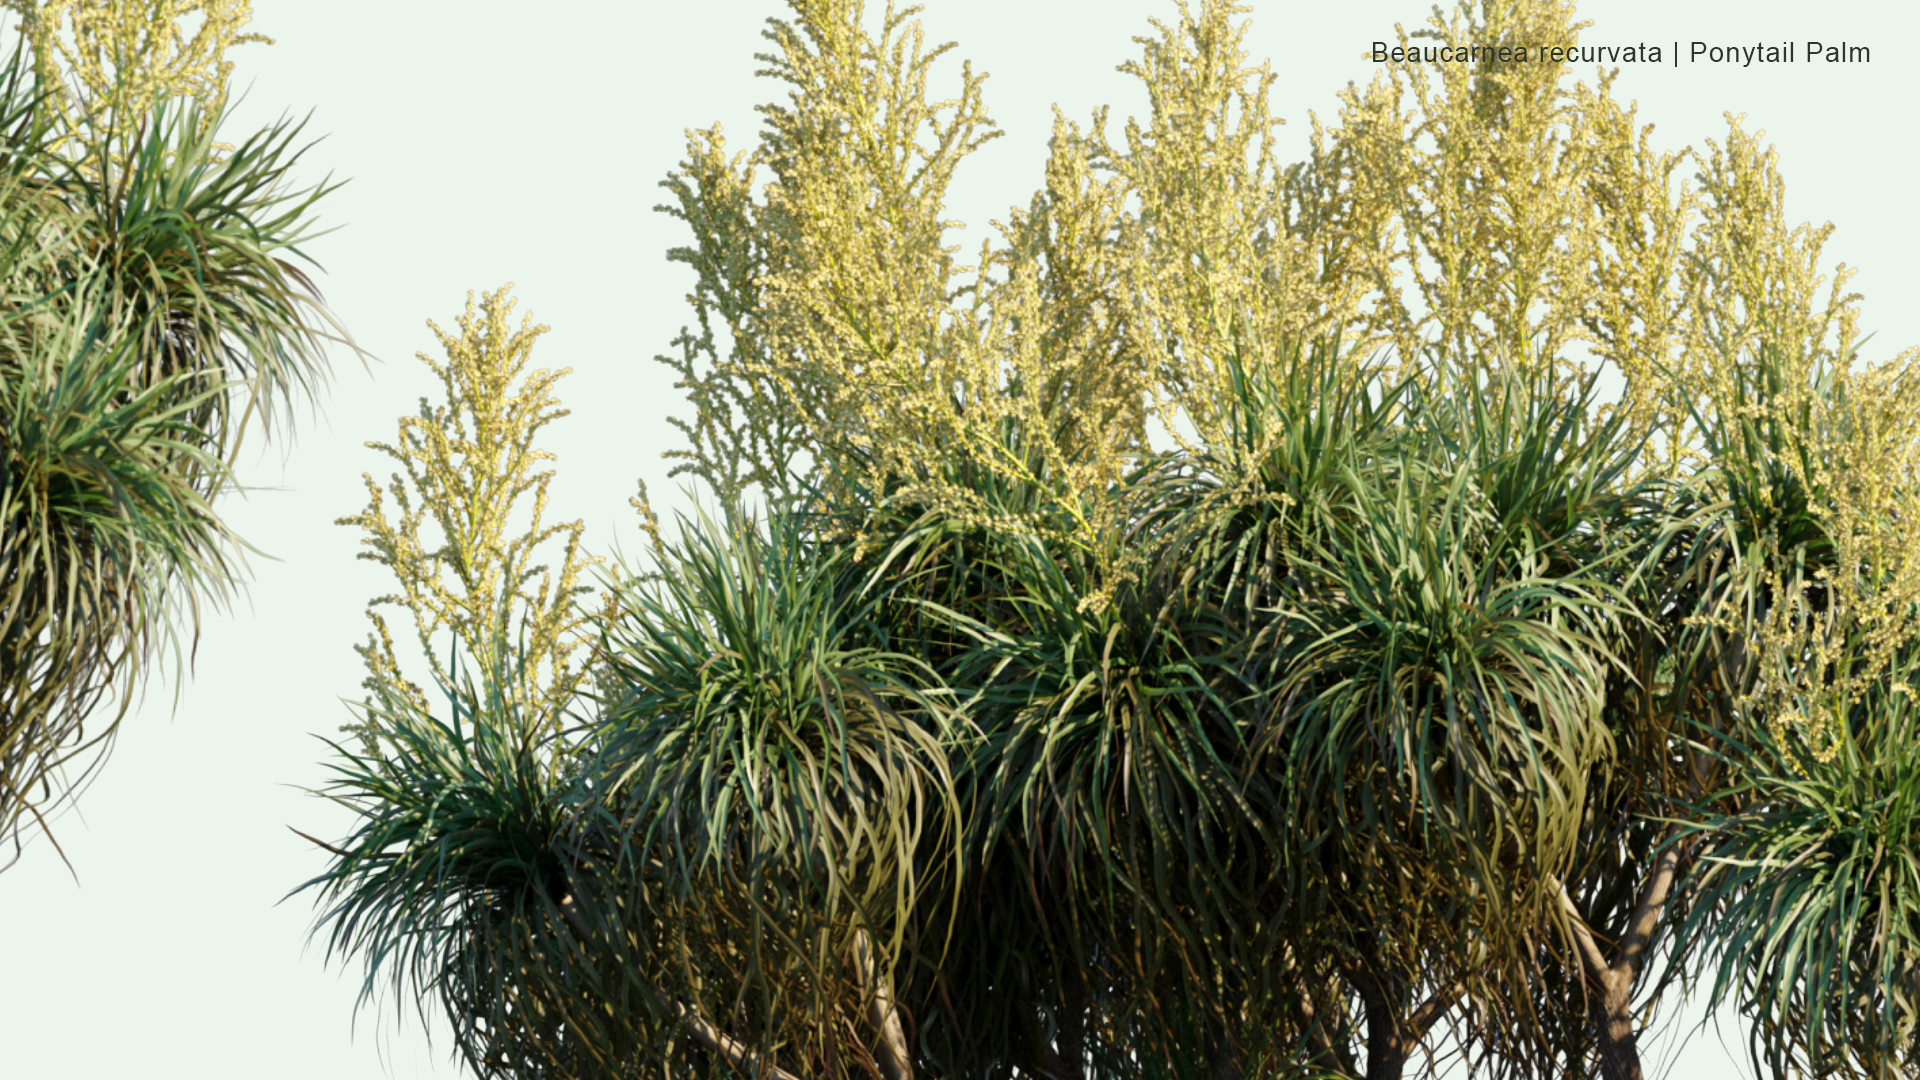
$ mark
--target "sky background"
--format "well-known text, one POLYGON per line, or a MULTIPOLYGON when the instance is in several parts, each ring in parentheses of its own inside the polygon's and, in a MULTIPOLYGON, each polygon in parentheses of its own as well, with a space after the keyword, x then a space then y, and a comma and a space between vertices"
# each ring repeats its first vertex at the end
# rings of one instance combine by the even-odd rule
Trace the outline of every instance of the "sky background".
MULTIPOLYGON (((0 924, 9 928, 0 983, 0 1072, 25 1080, 167 1077, 341 1080, 465 1075, 411 1013, 398 1023, 391 997, 355 1016, 361 969, 328 963, 308 940, 310 897, 281 898, 323 868, 326 856, 286 828, 337 838, 351 827, 347 813, 302 792, 325 781, 321 735, 334 736, 359 688, 365 600, 388 589, 380 567, 355 560, 357 532, 331 523, 365 505, 361 473, 386 467, 364 441, 392 438, 396 419, 439 388, 413 353, 436 345, 426 319, 451 329, 468 293, 515 282, 521 308, 553 328, 535 350, 536 365, 573 368, 557 392, 574 413, 543 433, 558 459, 549 515, 585 519, 590 550, 641 549, 628 497, 644 477, 662 508, 685 505, 659 456, 680 440, 665 418, 685 410, 659 355, 687 320, 691 274, 664 254, 686 240, 678 221, 651 211, 667 194, 655 185, 683 157, 685 128, 721 122, 740 149, 758 128, 753 106, 785 92, 755 73, 766 19, 786 12, 775 0, 550 4, 256 0, 254 27, 278 43, 236 48, 234 140, 284 114, 311 115, 302 180, 348 179, 320 208, 333 232, 310 245, 328 302, 373 361, 336 352, 334 385, 291 442, 249 457, 242 478, 253 490, 222 509, 260 551, 246 596, 205 623, 191 680, 151 687, 100 778, 55 828, 78 879, 43 841, 0 878, 0 924)), ((1873 63, 1850 66, 1624 68, 1616 85, 1667 149, 1722 135, 1725 112, 1745 113, 1779 150, 1792 219, 1836 223, 1826 262, 1859 266, 1870 361, 1920 342, 1920 217, 1913 206, 1920 5, 1844 0, 1823 3, 1612 0, 1583 4, 1587 44, 1843 40, 1873 49, 1873 63)), ((1146 105, 1134 81, 1114 71, 1153 17, 1174 18, 1173 0, 933 0, 922 17, 929 40, 960 43, 938 71, 937 97, 956 88, 960 58, 985 71, 988 108, 1006 134, 973 157, 957 178, 949 215, 967 223, 966 248, 1038 186, 1054 104, 1075 120, 1111 103, 1115 129, 1146 105)), ((1426 16, 1421 0, 1305 4, 1258 0, 1249 51, 1272 61, 1285 160, 1304 155, 1310 109, 1331 122, 1339 88, 1371 78, 1368 44, 1426 16)), ((1731 1080, 1741 1036, 1729 1025, 1724 1046, 1712 1030, 1652 1042, 1652 1062, 1690 1080, 1731 1080)))

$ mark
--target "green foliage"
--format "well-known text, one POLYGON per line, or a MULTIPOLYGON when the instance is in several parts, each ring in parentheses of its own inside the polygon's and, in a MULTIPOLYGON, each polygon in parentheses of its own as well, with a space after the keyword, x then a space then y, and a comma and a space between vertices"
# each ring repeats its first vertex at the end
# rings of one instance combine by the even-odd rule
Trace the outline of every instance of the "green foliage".
POLYGON ((1886 1078, 1910 1075, 1920 1059, 1920 848, 1920 766, 1915 762, 1914 656, 1910 652, 1885 682, 1850 707, 1832 752, 1817 752, 1796 732, 1755 732, 1733 751, 1744 809, 1703 831, 1701 899, 1682 933, 1699 948, 1701 969, 1712 974, 1709 1006, 1733 1001, 1751 1021, 1748 1041, 1755 1069, 1771 1075, 1849 1075, 1886 1078))
POLYGON ((206 602, 223 603, 238 582, 242 545, 213 508, 253 413, 267 429, 314 389, 325 373, 324 342, 338 337, 310 279, 293 263, 326 185, 300 190, 291 185, 299 126, 276 124, 217 161, 210 138, 219 116, 162 100, 122 133, 136 152, 112 180, 57 151, 45 104, 16 51, 0 81, 5 170, 0 182, 0 427, 0 758, 0 836, 18 843, 92 775, 156 647, 182 657, 206 602))
POLYGON ((15 314, 0 340, 0 414, 6 455, 0 463, 0 553, 6 604, 0 640, 0 829, 18 845, 22 835, 47 826, 46 815, 81 785, 102 758, 145 657, 174 633, 177 589, 192 599, 224 599, 234 580, 237 541, 207 506, 226 474, 199 421, 223 387, 195 377, 143 385, 139 373, 148 358, 110 322, 97 286, 69 294, 51 312, 15 314))
POLYGON ((339 857, 327 872, 300 887, 318 889, 322 923, 330 923, 328 955, 361 953, 368 959, 363 998, 374 995, 383 976, 393 981, 397 1009, 410 993, 439 996, 456 1023, 454 1036, 478 1067, 536 1068, 575 1053, 538 980, 525 980, 535 970, 552 977, 572 959, 559 902, 567 897, 567 755, 552 753, 550 725, 529 717, 509 692, 518 674, 483 668, 481 680, 443 687, 451 712, 444 722, 419 707, 413 695, 394 691, 368 709, 361 751, 330 743, 339 756, 324 795, 359 812, 358 826, 342 846, 328 846, 339 857))
MULTIPOLYGON (((821 0, 771 28, 773 74, 793 88, 755 151, 727 159, 717 131, 697 133, 668 186, 689 229, 699 324, 670 361, 698 411, 675 467, 708 483, 725 509, 662 543, 604 616, 602 699, 580 730, 519 743, 539 783, 409 757, 352 757, 338 794, 376 823, 444 788, 452 813, 353 838, 318 885, 353 902, 324 913, 338 948, 440 997, 476 1070, 538 1076, 1384 1077, 1455 1061, 1495 1077, 1644 1076, 1636 1036, 1667 993, 1703 983, 1753 1016, 1754 1061, 1770 1074, 1890 1076, 1913 1067, 1910 695, 1920 604, 1913 354, 1877 369, 1855 364, 1855 298, 1817 276, 1824 231, 1786 228, 1777 165, 1735 119, 1723 149, 1661 155, 1609 91, 1544 62, 1384 70, 1289 169, 1274 161, 1267 72, 1248 63, 1232 3, 1183 4, 1124 70, 1146 83, 1153 111, 1116 137, 1057 121, 1043 189, 986 244, 972 277, 954 263, 938 204, 958 160, 992 133, 970 69, 955 100, 930 105, 919 29, 891 5, 869 36, 855 0, 821 0), (1598 402, 1596 360, 1626 378, 1620 402, 1598 402)), ((1437 13, 1422 33, 1456 44, 1571 42, 1582 26, 1555 0, 1500 0, 1437 13)), ((455 715, 514 730, 491 667, 455 715)), ((417 706, 393 743, 455 733, 417 706)))
POLYGON ((623 591, 623 618, 608 645, 610 676, 626 693, 608 707, 594 791, 603 808, 587 827, 635 882, 629 900, 659 952, 637 963, 663 989, 703 1016, 758 1018, 761 1028, 734 1032, 757 1046, 781 1045, 804 1062, 831 1058, 845 1026, 866 1027, 868 1005, 887 996, 855 956, 941 951, 938 922, 926 919, 934 886, 960 876, 959 815, 949 759, 956 732, 948 700, 927 665, 889 649, 875 617, 887 594, 862 596, 848 548, 820 547, 780 514, 763 526, 742 518, 684 526, 659 565, 659 577, 623 591))

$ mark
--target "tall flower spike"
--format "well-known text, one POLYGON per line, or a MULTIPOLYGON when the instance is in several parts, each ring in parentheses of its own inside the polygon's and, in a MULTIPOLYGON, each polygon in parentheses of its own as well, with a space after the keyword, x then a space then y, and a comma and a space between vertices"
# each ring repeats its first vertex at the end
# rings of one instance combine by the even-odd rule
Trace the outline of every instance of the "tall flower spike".
MULTIPOLYGON (((247 43, 272 44, 270 37, 244 31, 253 18, 248 0, 0 0, 20 17, 20 30, 33 52, 39 87, 55 90, 50 104, 65 132, 66 141, 92 145, 95 139, 116 139, 115 128, 136 125, 163 98, 190 98, 200 104, 209 118, 225 103, 232 62, 226 58, 227 49, 247 43)), ((116 162, 130 146, 107 147, 116 162)))
POLYGON ((512 668, 498 672, 522 715, 556 727, 587 674, 574 657, 585 641, 588 617, 575 598, 592 590, 577 579, 598 560, 581 553, 582 521, 542 524, 553 470, 537 468, 554 455, 533 445, 539 430, 568 414, 551 389, 570 370, 526 369, 534 342, 547 328, 526 317, 516 331, 508 320, 514 305, 508 285, 474 303, 471 292, 454 334, 431 323, 447 359, 417 354, 442 382, 444 405, 422 399, 418 416, 401 418, 396 443, 368 442, 402 466, 385 489, 365 475, 369 506, 337 523, 364 529, 362 557, 390 568, 401 591, 376 598, 368 610, 375 634, 358 648, 370 671, 365 686, 376 699, 401 697, 424 709, 422 691, 404 679, 379 605, 398 605, 411 613, 420 645, 439 684, 455 685, 434 636, 446 630, 470 660, 512 668), (549 540, 562 543, 557 574, 537 558, 549 540), (398 521, 389 518, 383 501, 389 493, 399 510, 398 521))

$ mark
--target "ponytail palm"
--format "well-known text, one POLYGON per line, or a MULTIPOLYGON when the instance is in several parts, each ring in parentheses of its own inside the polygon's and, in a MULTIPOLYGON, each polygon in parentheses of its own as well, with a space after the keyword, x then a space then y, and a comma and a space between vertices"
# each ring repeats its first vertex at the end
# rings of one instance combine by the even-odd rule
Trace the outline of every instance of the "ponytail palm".
POLYGON ((120 333, 96 284, 85 280, 58 302, 15 311, 0 330, 0 834, 18 842, 97 768, 145 658, 156 645, 171 641, 177 604, 224 599, 233 581, 236 539, 208 505, 225 474, 198 421, 222 390, 220 382, 184 377, 144 386, 137 373, 146 358, 120 333))
POLYGON ((455 723, 420 714, 405 694, 373 725, 374 752, 345 755, 330 795, 362 811, 362 823, 319 879, 332 949, 364 958, 370 990, 379 975, 441 997, 469 1064, 483 1074, 628 1077, 647 1062, 675 1070, 727 1067, 770 1075, 911 1074, 911 1046, 893 989, 896 968, 945 944, 936 891, 956 879, 958 833, 945 747, 954 734, 947 710, 918 662, 886 650, 848 553, 816 545, 777 515, 766 530, 744 518, 693 523, 659 553, 657 573, 624 583, 601 684, 613 690, 582 741, 520 716, 493 678, 454 697, 455 723))
MULTIPOLYGON (((1457 1039, 1486 1046, 1501 1068, 1524 1073, 1540 1051, 1552 1058, 1565 1001, 1538 1003, 1515 991, 1573 952, 1585 926, 1569 924, 1561 893, 1570 870, 1586 858, 1593 795, 1612 778, 1621 748, 1612 722, 1614 696, 1633 679, 1624 656, 1649 623, 1640 578, 1662 534, 1659 486, 1624 482, 1639 450, 1619 420, 1591 420, 1591 381, 1571 394, 1550 379, 1470 369, 1449 375, 1413 409, 1404 438, 1372 462, 1357 461, 1343 472, 1345 499, 1308 531, 1273 664, 1283 675, 1300 814, 1332 838, 1346 917, 1404 951, 1384 972, 1358 971, 1388 1006, 1415 986, 1393 963, 1472 997, 1472 1008, 1451 1027, 1457 1039)), ((1585 989, 1570 990, 1576 1031, 1585 989)))
POLYGON ((198 105, 161 101, 133 127, 138 152, 121 167, 107 160, 108 140, 96 140, 91 149, 96 158, 53 177, 52 189, 73 217, 71 241, 87 254, 119 320, 145 360, 142 378, 155 381, 182 372, 216 374, 231 384, 229 392, 216 396, 201 424, 224 450, 238 442, 243 422, 233 411, 258 412, 267 426, 319 390, 326 377, 325 344, 346 338, 324 306, 312 277, 294 260, 309 261, 299 246, 315 236, 312 210, 335 185, 295 186, 295 170, 306 150, 296 144, 305 125, 282 121, 249 136, 236 147, 224 148, 215 142, 223 114, 209 115, 198 105))
POLYGON ((954 611, 956 623, 977 637, 977 645, 955 669, 956 684, 976 689, 970 714, 983 736, 968 758, 962 785, 971 806, 972 857, 1010 877, 983 923, 1021 926, 1034 945, 1024 954, 970 952, 941 975, 956 984, 955 998, 978 1005, 968 1019, 1008 1024, 995 1039, 1023 1069, 1046 1068, 1052 1054, 1082 1048, 1094 1069, 1126 1071, 1134 1060, 1193 1074, 1268 1052, 1282 974, 1246 964, 1248 957, 1278 948, 1275 921, 1262 917, 1278 884, 1273 822, 1258 817, 1247 790, 1248 731, 1236 723, 1233 705, 1249 693, 1221 658, 1222 638, 1157 584, 1102 582, 1100 567, 1113 561, 1030 537, 1005 537, 991 552, 997 577, 1011 586, 1002 609, 983 618, 954 611), (988 998, 998 987, 1019 988, 998 1011, 988 998))
POLYGON ((1872 1078, 1910 1075, 1920 1061, 1920 885, 1915 858, 1920 833, 1920 776, 1914 761, 1916 675, 1920 677, 1920 530, 1915 529, 1920 453, 1912 422, 1913 355, 1862 372, 1768 346, 1727 365, 1727 391, 1696 413, 1717 467, 1703 478, 1723 496, 1723 544, 1732 549, 1703 634, 1716 643, 1726 703, 1698 737, 1711 752, 1716 783, 1695 801, 1686 839, 1700 850, 1697 896, 1677 943, 1710 978, 1710 1004, 1733 1002, 1751 1019, 1749 1050, 1755 1070, 1781 1078, 1795 1073, 1872 1078))
POLYGON ((47 122, 17 52, 0 82, 0 323, 0 837, 21 844, 96 768, 154 648, 192 637, 203 602, 223 603, 237 582, 241 544, 214 511, 250 410, 277 417, 312 390, 324 373, 322 346, 331 325, 310 279, 293 263, 313 202, 327 189, 289 190, 297 129, 272 127, 220 159, 211 141, 214 124, 162 103, 132 131, 138 152, 125 168, 89 170, 50 151, 47 122))
POLYGON ((1472 993, 1478 1021, 1453 1027, 1466 1040, 1525 1018, 1503 1014, 1503 986, 1522 978, 1555 908, 1553 880, 1572 860, 1591 776, 1604 771, 1615 750, 1602 716, 1617 641, 1636 620, 1627 589, 1635 568, 1630 531, 1619 528, 1637 499, 1620 482, 1635 453, 1620 424, 1592 424, 1586 396, 1500 369, 1435 370, 1373 404, 1366 365, 1342 385, 1325 346, 1245 379, 1242 431, 1260 431, 1270 449, 1260 455, 1213 453, 1216 495, 1190 550, 1213 555, 1193 568, 1232 627, 1244 680, 1263 694, 1246 699, 1253 767, 1269 778, 1274 801, 1262 816, 1287 823, 1292 962, 1343 987, 1317 999, 1316 1062, 1355 1073, 1359 1055, 1339 1040, 1349 1008, 1367 1016, 1366 1069, 1391 1074, 1457 1000, 1472 993))
POLYGON ((1775 1075, 1851 1076, 1878 1080, 1911 1075, 1920 1062, 1920 764, 1912 750, 1920 729, 1912 689, 1920 666, 1909 650, 1888 680, 1848 707, 1833 755, 1816 754, 1797 730, 1750 730, 1732 753, 1739 779, 1719 795, 1745 803, 1739 813, 1704 824, 1700 899, 1681 933, 1710 979, 1710 1005, 1733 1002, 1750 1018, 1749 1049, 1756 1070, 1775 1075))
MULTIPOLYGON (((795 93, 759 149, 731 162, 714 133, 696 135, 674 187, 701 325, 671 361, 699 409, 679 464, 730 501, 759 485, 777 505, 803 487, 808 512, 688 528, 608 630, 602 715, 584 735, 541 752, 575 756, 537 875, 490 880, 481 864, 459 870, 488 919, 479 961, 438 974, 477 1066, 517 1072, 1027 1077, 1336 1075, 1388 1079, 1451 1041, 1477 1073, 1637 1080, 1646 1007, 1697 967, 1642 978, 1661 949, 1727 940, 1722 984, 1763 1017, 1773 1067, 1911 1064, 1902 867, 1904 775, 1876 724, 1893 712, 1885 669, 1920 600, 1910 498, 1876 479, 1910 442, 1912 381, 1822 378, 1851 334, 1850 297, 1809 308, 1819 234, 1780 228, 1778 179, 1737 125, 1691 197, 1605 88, 1572 88, 1554 67, 1487 62, 1353 92, 1299 169, 1274 168, 1263 70, 1247 64, 1228 0, 1186 5, 1136 63, 1155 110, 1118 139, 1059 123, 1044 188, 962 288, 937 213, 950 166, 988 130, 970 72, 951 106, 929 106, 909 13, 889 8, 878 40, 863 34, 857 0, 797 3, 773 62, 795 93), (1568 370, 1575 342, 1627 377, 1617 412, 1568 370), (1843 600, 1868 629, 1822 640, 1843 600), (1342 350, 1392 341, 1402 355, 1361 361, 1342 350), (1854 774, 1820 766, 1858 749, 1854 774), (1757 917, 1786 936, 1739 935, 1757 917), (754 162, 779 181, 756 195, 754 162)), ((1523 0, 1437 14, 1431 31, 1453 42, 1573 40, 1571 5, 1523 0)))
POLYGON ((411 694, 395 693, 371 708, 362 750, 335 745, 334 780, 321 793, 360 814, 355 831, 332 850, 335 858, 327 871, 295 890, 318 889, 330 956, 359 954, 365 961, 364 999, 390 980, 397 1004, 411 993, 437 996, 454 1022, 455 1042, 481 1075, 576 1075, 596 1059, 564 1017, 605 1018, 601 1002, 618 999, 619 982, 569 934, 560 903, 567 898, 572 867, 564 841, 571 816, 569 758, 555 747, 541 718, 525 716, 510 689, 512 678, 483 666, 480 680, 442 689, 451 712, 442 720, 421 708, 411 694), (589 993, 595 1008, 580 1010, 576 1002, 589 993), (537 976, 567 972, 552 983, 537 976))
POLYGON ((808 539, 792 516, 774 512, 763 527, 744 517, 686 526, 662 559, 658 576, 626 587, 623 614, 609 645, 609 679, 624 690, 605 715, 593 817, 582 822, 584 844, 609 852, 627 884, 621 904, 645 925, 631 968, 691 1011, 762 1047, 796 1075, 859 1070, 864 1059, 890 1077, 911 1073, 911 1051, 895 992, 896 971, 917 956, 936 963, 946 943, 942 896, 959 878, 960 825, 948 753, 960 731, 924 663, 889 649, 878 611, 891 596, 865 593, 852 550, 808 539))

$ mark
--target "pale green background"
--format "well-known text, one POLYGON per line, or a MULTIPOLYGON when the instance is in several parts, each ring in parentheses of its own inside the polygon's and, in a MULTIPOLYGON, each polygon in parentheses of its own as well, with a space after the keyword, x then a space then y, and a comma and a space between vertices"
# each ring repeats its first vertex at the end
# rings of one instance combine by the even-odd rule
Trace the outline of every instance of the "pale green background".
MULTIPOLYGON (((535 354, 543 364, 575 368, 559 391, 574 411, 547 439, 560 458, 552 510, 586 519, 592 549, 639 548, 626 498, 642 475, 666 504, 678 503, 658 455, 678 438, 662 421, 682 407, 665 368, 651 362, 687 318, 688 273, 663 258, 683 237, 677 222, 650 210, 665 194, 655 184, 681 157, 684 128, 721 121, 744 148, 775 85, 752 77, 764 19, 785 10, 771 0, 552 4, 258 0, 255 27, 279 43, 236 50, 236 83, 248 93, 234 129, 313 110, 305 178, 352 178, 325 206, 324 219, 343 228, 313 244, 328 300, 376 361, 368 370, 342 352, 333 391, 284 459, 278 447, 247 463, 250 499, 225 504, 232 521, 263 552, 249 597, 205 627, 197 670, 170 718, 171 686, 153 686, 100 781, 57 826, 78 883, 43 842, 0 879, 0 1074, 10 1078, 312 1078, 456 1076, 444 1037, 429 1047, 412 1015, 397 1031, 391 1006, 352 1018, 360 971, 326 967, 304 938, 313 911, 305 897, 274 906, 325 859, 285 826, 336 837, 349 827, 345 814, 300 792, 324 779, 316 733, 333 734, 358 688, 364 599, 386 588, 374 566, 354 561, 356 534, 330 522, 361 507, 360 472, 382 466, 361 442, 391 436, 394 419, 435 387, 412 354, 433 344, 425 319, 450 327, 466 292, 516 281, 523 306, 554 327, 535 354)), ((1838 223, 1830 255, 1861 267, 1872 358, 1917 341, 1913 121, 1920 8, 1901 4, 1617 0, 1587 5, 1589 43, 1845 39, 1874 49, 1874 63, 1850 68, 1626 69, 1618 84, 1669 147, 1721 133, 1723 110, 1745 111, 1781 150, 1791 215, 1838 223)), ((987 102, 1005 132, 960 175, 952 210, 973 236, 1037 186, 1053 102, 1077 119, 1110 102, 1118 120, 1144 105, 1132 81, 1112 71, 1171 0, 935 0, 926 31, 990 74, 987 102)), ((1266 3, 1254 10, 1253 55, 1272 58, 1288 157, 1304 149, 1309 108, 1330 117, 1338 87, 1370 77, 1367 44, 1426 14, 1422 2, 1266 3)), ((1655 1040, 1652 1057, 1690 1080, 1738 1075, 1711 1029, 1675 1054, 1672 1040, 1655 1040)))

